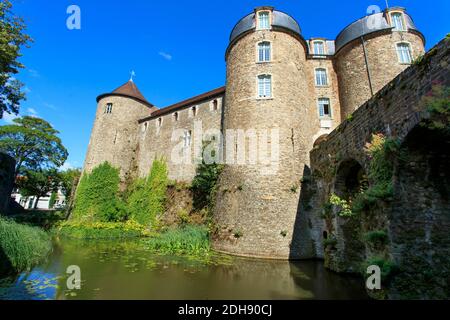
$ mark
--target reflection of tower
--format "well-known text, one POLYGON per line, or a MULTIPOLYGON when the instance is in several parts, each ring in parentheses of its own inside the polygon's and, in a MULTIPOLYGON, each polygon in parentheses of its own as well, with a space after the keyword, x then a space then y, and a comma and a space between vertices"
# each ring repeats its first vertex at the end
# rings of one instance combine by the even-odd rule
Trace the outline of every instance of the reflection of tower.
POLYGON ((423 35, 416 28, 413 21, 403 8, 388 8, 385 12, 365 17, 351 24, 340 33, 336 40, 336 48, 335 65, 339 83, 342 119, 344 119, 369 99, 410 65, 413 60, 425 52, 423 35))
MULTIPOLYGON (((272 145, 279 142, 279 168, 275 174, 263 174, 269 169, 263 163, 249 164, 247 155, 247 165, 226 165, 221 179, 215 215, 218 231, 216 235, 215 248, 227 252, 252 256, 283 258, 295 258, 310 256, 310 245, 295 244, 297 250, 291 253, 291 245, 299 200, 300 182, 309 159, 308 153, 312 148, 311 138, 319 126, 316 110, 312 108, 313 100, 308 84, 313 81, 306 63, 307 45, 295 20, 289 16, 270 7, 259 7, 253 13, 243 18, 234 28, 226 55, 227 67, 226 106, 224 116, 224 130, 232 130, 255 131, 279 129, 279 141, 271 141, 272 145)), ((237 140, 233 143, 227 140, 225 148, 228 155, 233 147, 238 152, 244 149, 237 140)))
POLYGON ((92 132, 84 170, 90 171, 97 166, 107 161, 116 167, 121 169, 121 177, 123 181, 127 180, 128 176, 134 172, 133 164, 136 156, 138 129, 138 120, 150 115, 151 112, 155 107, 146 100, 140 92, 132 80, 110 93, 104 94, 97 98, 98 105, 95 122, 92 132))

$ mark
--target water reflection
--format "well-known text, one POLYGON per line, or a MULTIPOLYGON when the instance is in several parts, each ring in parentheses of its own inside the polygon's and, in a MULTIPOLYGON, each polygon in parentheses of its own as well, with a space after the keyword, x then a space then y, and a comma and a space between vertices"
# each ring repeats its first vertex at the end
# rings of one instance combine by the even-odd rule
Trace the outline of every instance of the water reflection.
POLYGON ((267 261, 220 256, 208 263, 179 257, 156 256, 147 251, 141 242, 84 242, 63 240, 55 242, 55 249, 48 262, 28 273, 12 279, 6 279, 0 282, 0 299, 138 299, 174 299, 178 300, 201 299, 319 299, 367 299, 359 279, 340 276, 325 270, 321 262, 315 261, 288 263, 284 261, 267 261), (77 291, 68 290, 66 284, 67 279, 66 268, 71 265, 77 265, 81 268, 82 289, 77 291))

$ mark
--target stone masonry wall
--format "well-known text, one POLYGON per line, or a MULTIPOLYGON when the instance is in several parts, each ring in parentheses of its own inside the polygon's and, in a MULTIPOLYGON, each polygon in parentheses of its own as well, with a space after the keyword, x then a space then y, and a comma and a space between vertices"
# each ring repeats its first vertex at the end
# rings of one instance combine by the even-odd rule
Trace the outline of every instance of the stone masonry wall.
POLYGON ((202 144, 202 140, 208 139, 207 135, 215 135, 218 142, 221 127, 223 96, 218 96, 204 101, 198 104, 190 106, 154 119, 139 124, 139 131, 135 134, 138 138, 139 142, 138 161, 138 172, 140 176, 147 176, 155 159, 161 158, 165 159, 168 165, 169 175, 169 179, 181 182, 191 182, 195 175, 197 164, 195 161, 201 154, 202 144), (189 146, 184 146, 184 134, 190 132, 191 136, 191 142, 189 146), (217 100, 217 109, 214 111, 214 101, 217 100), (196 114, 194 117, 192 107, 196 107, 196 114), (188 155, 185 162, 183 159, 184 154, 188 155), (175 117, 176 113, 179 116, 177 121, 175 117), (203 136, 198 134, 199 131, 203 132, 203 136))
MULTIPOLYGON (((396 48, 397 42, 406 42, 411 44, 413 60, 424 53, 424 44, 422 39, 419 35, 407 32, 393 32, 375 33, 365 37, 366 44, 366 48, 374 93, 376 93, 410 65, 398 63, 399 60, 396 48)), ((342 119, 344 120, 365 102, 371 98, 367 69, 365 62, 363 46, 360 40, 356 40, 341 49, 336 55, 335 60, 335 66, 339 82, 342 119)))
POLYGON ((120 174, 123 182, 127 182, 134 174, 136 170, 136 164, 138 136, 136 132, 138 127, 138 120, 150 115, 151 109, 139 102, 130 98, 115 96, 107 96, 99 101, 96 114, 96 117, 86 158, 84 170, 89 172, 99 165, 107 161, 115 167, 120 168, 120 174), (105 113, 107 103, 113 103, 112 114, 105 113))
MULTIPOLYGON (((327 247, 324 253, 327 267, 340 272, 358 272, 362 262, 381 254, 384 258, 392 261, 402 272, 390 282, 387 295, 392 298, 448 298, 450 291, 449 275, 450 239, 448 235, 450 231, 450 193, 448 186, 450 175, 448 167, 450 137, 446 131, 432 130, 423 125, 431 115, 423 101, 424 97, 430 95, 434 86, 450 87, 450 39, 444 39, 419 62, 407 69, 356 111, 334 131, 317 147, 311 152, 311 163, 314 185, 319 186, 315 197, 320 199, 318 206, 309 210, 310 219, 316 220, 324 214, 324 209, 332 193, 338 193, 342 185, 341 181, 359 167, 365 172, 369 172, 371 160, 364 150, 365 145, 371 141, 373 134, 381 134, 401 144, 401 156, 394 163, 394 195, 391 200, 379 201, 378 205, 363 212, 355 218, 345 218, 334 216, 331 221, 325 218, 322 230, 313 230, 312 235, 335 235, 337 243, 327 247), (385 229, 390 240, 382 252, 377 252, 363 239, 366 232, 385 229)), ((315 242, 324 241, 316 237, 315 242)))
POLYGON ((14 159, 7 155, 0 152, 0 215, 7 213, 8 206, 14 182, 14 175, 15 163, 14 159))

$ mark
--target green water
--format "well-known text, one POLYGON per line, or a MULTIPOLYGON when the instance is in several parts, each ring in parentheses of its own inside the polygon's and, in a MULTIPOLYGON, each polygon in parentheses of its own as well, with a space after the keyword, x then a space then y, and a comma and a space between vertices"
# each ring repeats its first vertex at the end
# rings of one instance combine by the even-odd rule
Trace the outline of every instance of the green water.
POLYGON ((174 299, 178 300, 201 299, 264 299, 367 299, 360 279, 341 276, 325 270, 321 261, 299 262, 267 261, 220 256, 209 262, 202 262, 186 258, 154 255, 145 248, 140 241, 122 242, 100 242, 96 241, 84 242, 69 240, 57 240, 54 251, 47 261, 30 272, 22 274, 17 277, 0 280, 0 299, 62 300, 67 299, 174 299), (68 290, 66 269, 73 264, 81 267, 81 290, 68 290))

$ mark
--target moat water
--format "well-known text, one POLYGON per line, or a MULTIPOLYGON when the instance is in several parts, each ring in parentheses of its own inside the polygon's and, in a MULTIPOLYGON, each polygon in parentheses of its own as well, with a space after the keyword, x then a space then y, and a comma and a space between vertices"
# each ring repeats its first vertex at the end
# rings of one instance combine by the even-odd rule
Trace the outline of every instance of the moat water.
POLYGON ((367 299, 361 279, 339 275, 325 270, 322 262, 318 261, 292 262, 259 260, 220 256, 208 262, 179 257, 155 255, 145 249, 141 241, 117 242, 59 240, 55 242, 53 253, 46 262, 30 271, 15 277, 0 280, 0 299, 38 300, 91 299, 133 299, 142 300, 153 299, 198 300, 215 299, 263 299, 367 299), (71 290, 67 289, 67 267, 77 265, 81 270, 81 290, 71 290))

